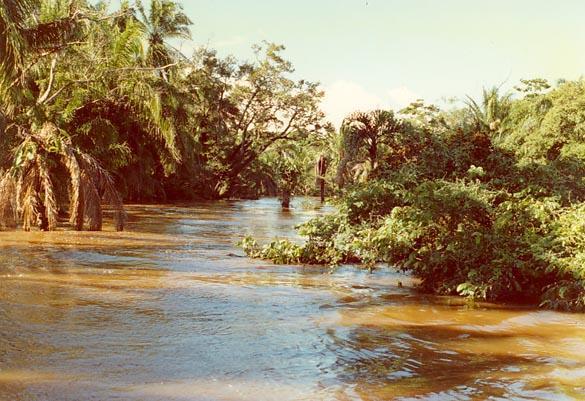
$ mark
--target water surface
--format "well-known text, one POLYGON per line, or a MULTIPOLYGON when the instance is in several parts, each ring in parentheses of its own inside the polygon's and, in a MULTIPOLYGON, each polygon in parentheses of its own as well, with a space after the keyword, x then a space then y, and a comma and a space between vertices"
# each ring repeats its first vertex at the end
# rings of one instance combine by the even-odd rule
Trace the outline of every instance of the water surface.
POLYGON ((352 266, 332 270, 320 267, 279 266, 245 258, 233 244, 248 232, 264 239, 276 236, 295 238, 293 226, 323 212, 310 200, 295 200, 292 212, 282 212, 275 198, 253 201, 205 203, 188 207, 166 206, 130 206, 129 231, 90 233, 59 232, 49 233, 0 232, 0 400, 20 401, 73 400, 182 400, 204 401, 267 400, 566 400, 585 399, 585 316, 492 305, 470 308, 457 299, 424 296, 408 287, 412 280, 386 269, 370 274, 352 266))

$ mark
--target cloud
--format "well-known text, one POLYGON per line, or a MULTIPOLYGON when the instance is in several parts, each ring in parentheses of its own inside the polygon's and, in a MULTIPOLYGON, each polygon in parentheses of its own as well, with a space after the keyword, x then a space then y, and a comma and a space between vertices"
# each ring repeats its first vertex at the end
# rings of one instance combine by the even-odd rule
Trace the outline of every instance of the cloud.
POLYGON ((352 112, 361 110, 365 111, 379 108, 399 110, 420 97, 417 94, 405 86, 394 88, 386 91, 384 97, 368 91, 362 86, 355 82, 345 80, 341 80, 325 87, 325 96, 322 102, 321 107, 330 121, 337 127, 339 127, 344 117, 352 112))
POLYGON ((227 48, 236 46, 242 44, 246 42, 246 38, 241 35, 237 35, 232 37, 220 40, 214 41, 213 45, 218 48, 227 48))
POLYGON ((362 86, 354 82, 348 81, 337 81, 325 88, 325 96, 322 102, 322 108, 329 120, 338 127, 345 116, 353 111, 362 110, 367 110, 375 108, 383 108, 387 106, 382 98, 365 90, 362 86))
POLYGON ((394 109, 401 109, 407 106, 411 103, 420 98, 421 97, 405 86, 401 86, 390 90, 386 93, 389 97, 390 103, 394 109))

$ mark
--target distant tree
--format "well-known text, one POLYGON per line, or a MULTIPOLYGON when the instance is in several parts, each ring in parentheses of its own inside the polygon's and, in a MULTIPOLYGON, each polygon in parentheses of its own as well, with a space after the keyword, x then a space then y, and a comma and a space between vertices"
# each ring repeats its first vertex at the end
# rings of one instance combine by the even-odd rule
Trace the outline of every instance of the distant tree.
POLYGON ((266 155, 265 159, 272 173, 272 177, 277 186, 282 208, 289 209, 292 197, 300 188, 307 169, 310 165, 310 155, 304 150, 304 144, 292 142, 282 142, 266 155))
POLYGON ((529 97, 540 95, 552 87, 550 85, 546 79, 538 78, 534 79, 530 79, 528 80, 524 79, 520 79, 521 85, 515 86, 514 89, 519 92, 524 94, 529 97))
POLYGON ((264 153, 279 143, 300 141, 323 130, 323 115, 318 106, 323 93, 317 84, 303 80, 295 81, 290 76, 294 70, 291 63, 282 58, 283 46, 267 43, 255 48, 257 62, 238 64, 233 60, 219 61, 214 53, 202 52, 198 61, 198 66, 190 75, 192 93, 201 100, 196 118, 199 122, 196 128, 203 154, 204 162, 208 162, 207 171, 215 183, 213 190, 216 197, 232 196, 243 171, 264 153))
POLYGON ((511 93, 500 95, 498 86, 490 89, 483 88, 482 99, 478 102, 468 96, 466 102, 470 114, 475 125, 475 129, 485 133, 498 134, 502 132, 504 121, 509 114, 512 103, 511 93))
POLYGON ((346 117, 343 121, 340 130, 342 137, 342 144, 341 155, 337 170, 337 184, 342 187, 345 183, 349 173, 353 170, 357 175, 361 175, 362 179, 366 179, 369 173, 377 167, 380 146, 388 142, 394 134, 403 128, 402 122, 396 118, 393 112, 389 110, 376 110, 368 112, 356 112, 346 117))

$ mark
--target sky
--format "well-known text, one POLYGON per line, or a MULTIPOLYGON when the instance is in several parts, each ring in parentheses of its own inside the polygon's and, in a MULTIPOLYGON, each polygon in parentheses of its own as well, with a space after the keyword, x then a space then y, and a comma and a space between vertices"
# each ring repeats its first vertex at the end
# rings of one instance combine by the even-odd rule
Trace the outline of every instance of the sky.
POLYGON ((502 85, 503 90, 511 90, 521 78, 543 77, 555 83, 559 78, 576 79, 585 74, 585 0, 302 0, 182 0, 184 10, 193 21, 193 42, 180 44, 187 54, 194 47, 204 45, 217 50, 220 55, 233 55, 241 59, 252 58, 251 46, 264 40, 285 45, 285 55, 295 66, 297 78, 320 82, 326 94, 321 107, 336 125, 350 111, 380 108, 400 109, 418 98, 440 105, 447 99, 479 96, 483 87, 502 85))

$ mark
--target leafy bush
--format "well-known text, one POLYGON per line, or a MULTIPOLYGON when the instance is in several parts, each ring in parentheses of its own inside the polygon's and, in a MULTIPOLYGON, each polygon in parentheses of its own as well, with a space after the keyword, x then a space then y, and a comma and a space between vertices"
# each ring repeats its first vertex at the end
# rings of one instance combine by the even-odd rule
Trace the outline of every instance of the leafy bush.
POLYGON ((294 259, 301 263, 336 263, 357 261, 371 268, 381 263, 409 272, 421 279, 421 289, 434 293, 457 294, 474 299, 539 303, 543 307, 568 310, 585 310, 585 189, 584 126, 585 82, 566 83, 547 93, 530 91, 525 98, 513 101, 509 96, 500 98, 496 91, 487 91, 484 103, 470 102, 470 108, 446 114, 418 105, 408 112, 416 117, 388 138, 378 157, 383 162, 369 175, 370 181, 348 187, 336 203, 337 210, 334 214, 312 220, 300 227, 299 232, 308 238, 302 246, 272 242, 254 255, 278 261, 294 259))

